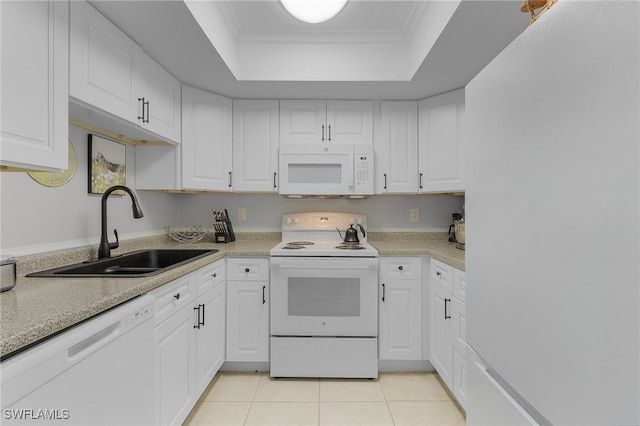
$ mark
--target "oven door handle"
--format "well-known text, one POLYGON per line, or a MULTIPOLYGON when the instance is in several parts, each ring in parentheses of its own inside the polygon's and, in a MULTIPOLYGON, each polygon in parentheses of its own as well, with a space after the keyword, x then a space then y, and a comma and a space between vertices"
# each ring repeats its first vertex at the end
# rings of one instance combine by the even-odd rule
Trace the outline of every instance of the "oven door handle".
POLYGON ((354 270, 367 270, 373 268, 378 268, 378 258, 302 258, 270 257, 270 264, 271 268, 290 269, 334 269, 336 268, 354 270))

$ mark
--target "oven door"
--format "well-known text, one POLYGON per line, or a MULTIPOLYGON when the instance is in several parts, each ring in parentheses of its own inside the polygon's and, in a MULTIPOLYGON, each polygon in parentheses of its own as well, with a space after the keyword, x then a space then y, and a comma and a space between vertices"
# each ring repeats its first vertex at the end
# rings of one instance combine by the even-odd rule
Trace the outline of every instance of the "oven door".
POLYGON ((271 336, 377 336, 377 296, 378 258, 288 257, 271 257, 271 336))

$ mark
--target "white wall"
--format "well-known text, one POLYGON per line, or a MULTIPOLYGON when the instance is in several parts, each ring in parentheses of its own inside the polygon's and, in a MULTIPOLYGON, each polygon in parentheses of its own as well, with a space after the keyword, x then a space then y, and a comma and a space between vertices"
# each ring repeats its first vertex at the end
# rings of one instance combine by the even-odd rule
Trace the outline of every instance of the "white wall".
MULTIPOLYGON (((98 243, 100 236, 101 195, 88 193, 88 131, 70 125, 69 136, 78 156, 78 169, 71 181, 61 187, 53 188, 46 187, 36 182, 26 173, 0 173, 1 199, 0 236, 2 252, 7 254, 22 255, 98 243)), ((108 201, 108 226, 110 230, 110 240, 115 241, 111 231, 117 227, 121 240, 160 231, 164 226, 175 226, 177 222, 177 196, 171 194, 136 191, 145 216, 137 220, 132 217, 131 198, 111 195, 108 201)), ((127 186, 135 189, 135 149, 127 145, 127 186)))
POLYGON ((357 213, 367 215, 369 229, 373 231, 447 231, 452 219, 452 213, 459 211, 464 202, 464 196, 376 196, 362 200, 334 199, 323 200, 313 199, 287 199, 279 195, 263 194, 224 194, 202 195, 182 194, 179 202, 179 226, 190 226, 195 225, 210 226, 212 221, 211 209, 227 209, 235 230, 247 232, 258 231, 281 231, 281 216, 288 213, 318 211, 331 211, 357 213), (411 208, 418 208, 420 212, 420 221, 416 223, 410 221, 410 212, 411 208), (238 222, 237 217, 237 210, 240 206, 246 209, 246 222, 238 222))

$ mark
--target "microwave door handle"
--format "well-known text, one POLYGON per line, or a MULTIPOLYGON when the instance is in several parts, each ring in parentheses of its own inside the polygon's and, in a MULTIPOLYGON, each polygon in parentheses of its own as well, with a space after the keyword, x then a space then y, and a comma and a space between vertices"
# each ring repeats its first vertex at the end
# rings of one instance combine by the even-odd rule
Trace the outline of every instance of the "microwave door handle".
POLYGON ((347 175, 347 186, 352 187, 354 186, 354 176, 355 172, 354 167, 354 154, 348 154, 347 161, 347 168, 348 166, 347 175))

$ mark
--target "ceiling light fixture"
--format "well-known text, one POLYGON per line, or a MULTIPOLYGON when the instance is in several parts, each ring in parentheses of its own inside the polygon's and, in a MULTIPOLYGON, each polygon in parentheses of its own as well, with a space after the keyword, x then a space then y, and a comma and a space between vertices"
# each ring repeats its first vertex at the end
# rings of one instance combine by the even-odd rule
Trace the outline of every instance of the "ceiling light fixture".
POLYGON ((301 21, 307 23, 315 24, 324 22, 336 16, 344 7, 348 0, 279 0, 282 5, 292 16, 301 21))

